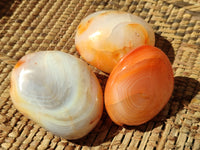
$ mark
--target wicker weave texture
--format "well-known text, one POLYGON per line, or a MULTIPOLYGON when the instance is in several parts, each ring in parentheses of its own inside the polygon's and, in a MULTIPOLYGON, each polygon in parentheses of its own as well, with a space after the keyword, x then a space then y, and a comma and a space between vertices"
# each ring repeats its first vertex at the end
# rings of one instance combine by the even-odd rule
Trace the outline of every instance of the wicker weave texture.
MULTIPOLYGON (((137 149, 141 150, 162 149, 166 150, 171 149, 188 149, 200 150, 200 0, 56 0, 2 0, 0 3, 0 99, 0 149, 6 149, 13 150, 17 149, 28 150, 37 149, 41 150, 45 149, 68 150, 74 149, 78 150, 95 149, 127 149, 132 150, 137 149), (114 124, 109 118, 105 111, 100 121, 94 130, 85 137, 79 140, 73 141, 69 141, 55 136, 24 116, 16 110, 11 101, 9 93, 10 85, 10 74, 13 67, 20 58, 25 55, 36 51, 49 50, 60 50, 74 55, 80 57, 75 48, 74 41, 74 36, 78 25, 83 18, 93 12, 106 9, 111 9, 127 11, 143 18, 153 27, 156 35, 156 46, 162 49, 168 55, 173 67, 175 79, 175 85, 173 94, 170 100, 163 110, 152 120, 143 125, 135 127, 120 127, 114 124)), ((96 74, 104 90, 108 75, 91 66, 93 70, 96 74)))

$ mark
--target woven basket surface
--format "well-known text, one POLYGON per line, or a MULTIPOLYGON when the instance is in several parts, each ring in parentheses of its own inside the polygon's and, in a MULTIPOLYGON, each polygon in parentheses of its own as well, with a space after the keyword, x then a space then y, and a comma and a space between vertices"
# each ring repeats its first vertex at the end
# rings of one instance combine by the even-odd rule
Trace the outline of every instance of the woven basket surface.
MULTIPOLYGON (((127 149, 131 150, 172 149, 188 149, 200 150, 200 0, 56 0, 1 0, 0 3, 0 149, 5 149, 14 150, 18 149, 27 150, 37 149, 41 150, 45 149, 66 150, 70 149, 83 150, 92 149, 96 150, 107 149, 127 149), (17 111, 12 103, 9 92, 10 86, 10 75, 13 68, 16 63, 22 56, 36 51, 49 50, 59 50, 80 57, 76 50, 74 43, 74 36, 78 25, 83 18, 93 12, 106 9, 123 10, 139 16, 146 20, 154 29, 156 36, 156 46, 163 50, 167 55, 172 63, 175 79, 174 91, 170 100, 161 112, 152 120, 142 125, 135 127, 120 127, 112 123, 105 110, 101 119, 93 131, 83 138, 78 140, 72 141, 67 140, 54 135, 27 118, 17 111)), ((96 74, 104 90, 108 75, 91 66, 90 66, 96 74)))

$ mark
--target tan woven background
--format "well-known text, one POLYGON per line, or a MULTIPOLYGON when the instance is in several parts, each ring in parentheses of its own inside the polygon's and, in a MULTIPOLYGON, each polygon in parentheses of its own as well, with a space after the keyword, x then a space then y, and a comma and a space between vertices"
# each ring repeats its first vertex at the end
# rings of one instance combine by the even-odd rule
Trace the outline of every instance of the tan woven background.
MULTIPOLYGON (((93 0, 9 0, 1 0, 0 3, 0 149, 8 149, 12 150, 19 149, 54 149, 58 150, 69 149, 83 150, 91 148, 94 149, 145 149, 149 150, 154 149, 188 149, 200 150, 200 0, 93 0), (18 112, 12 104, 9 94, 10 82, 10 73, 15 63, 24 55, 35 51, 48 50, 60 50, 75 55, 79 57, 74 45, 74 36, 76 29, 82 18, 91 13, 103 9, 118 9, 126 11, 142 17, 152 26, 156 34, 156 46, 162 49, 169 57, 173 65, 175 80, 175 86, 172 98, 160 114, 146 124, 136 127, 120 127, 111 122, 105 111, 97 126, 89 135, 79 140, 73 141, 68 141, 53 135, 18 112)), ((108 76, 93 67, 104 89, 104 87, 108 76)))

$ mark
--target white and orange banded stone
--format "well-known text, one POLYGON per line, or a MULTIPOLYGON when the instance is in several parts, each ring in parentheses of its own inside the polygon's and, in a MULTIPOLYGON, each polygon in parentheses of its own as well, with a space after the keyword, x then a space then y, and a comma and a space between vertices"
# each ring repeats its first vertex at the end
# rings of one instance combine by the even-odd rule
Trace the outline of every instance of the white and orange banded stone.
POLYGON ((154 32, 150 25, 141 18, 132 14, 126 12, 110 10, 106 10, 97 12, 91 14, 82 20, 78 27, 77 32, 75 38, 75 44, 78 51, 83 58, 90 64, 105 72, 110 73, 114 67, 125 54, 131 50, 142 45, 150 45, 154 46, 155 42, 155 37, 154 32))

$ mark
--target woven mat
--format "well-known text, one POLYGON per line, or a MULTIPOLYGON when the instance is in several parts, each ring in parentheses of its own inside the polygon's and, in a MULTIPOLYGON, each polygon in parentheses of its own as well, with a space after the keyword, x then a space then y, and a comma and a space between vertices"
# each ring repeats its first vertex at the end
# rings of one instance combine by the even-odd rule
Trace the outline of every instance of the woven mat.
MULTIPOLYGON (((0 149, 8 149, 12 150, 19 149, 25 149, 29 150, 34 149, 54 149, 58 150, 69 149, 83 150, 88 149, 128 149, 132 150, 137 149, 143 150, 160 149, 189 149, 200 150, 200 0, 98 0, 16 0, 1 0, 0 5, 0 149), (126 11, 142 17, 152 26, 156 34, 156 46, 162 49, 168 56, 173 66, 175 78, 175 86, 173 94, 169 102, 161 112, 155 118, 143 125, 135 127, 120 127, 112 123, 105 111, 100 121, 95 129, 85 137, 79 140, 73 141, 69 141, 55 136, 24 116, 16 110, 11 101, 9 93, 10 83, 10 73, 15 63, 24 55, 32 52, 44 50, 60 50, 74 55, 79 57, 74 44, 74 37, 76 29, 82 18, 91 13, 102 9, 118 9, 126 11)), ((108 76, 97 69, 92 68, 95 72, 101 83, 103 90, 108 76)))

